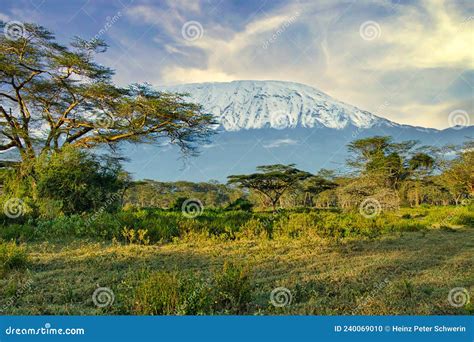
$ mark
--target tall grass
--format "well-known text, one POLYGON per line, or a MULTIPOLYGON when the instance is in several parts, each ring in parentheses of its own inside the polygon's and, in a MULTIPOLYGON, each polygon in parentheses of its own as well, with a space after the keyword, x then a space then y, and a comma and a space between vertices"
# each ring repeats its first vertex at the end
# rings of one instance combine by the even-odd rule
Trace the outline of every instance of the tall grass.
POLYGON ((0 274, 3 275, 11 270, 20 269, 24 268, 27 264, 28 259, 27 254, 25 248, 21 246, 17 246, 14 242, 0 242, 0 274))
POLYGON ((258 212, 211 210, 205 210, 201 215, 194 218, 187 218, 180 212, 156 209, 125 211, 114 213, 100 213, 92 215, 80 215, 62 216, 52 219, 31 219, 21 224, 9 220, 0 227, 0 239, 8 240, 25 241, 29 240, 44 241, 86 238, 105 241, 116 240, 124 243, 131 242, 124 236, 123 231, 141 232, 146 235, 148 243, 154 244, 172 241, 177 238, 183 238, 190 234, 226 240, 257 238, 273 239, 284 238, 297 238, 307 234, 316 235, 322 238, 338 239, 350 237, 360 237, 373 238, 385 233, 393 232, 416 231, 433 228, 463 226, 474 227, 474 211, 472 207, 439 207, 403 208, 397 212, 383 212, 372 219, 366 218, 357 212, 344 212, 310 209, 283 210, 276 212, 258 212))
POLYGON ((187 272, 171 271, 173 272, 158 271, 150 272, 142 270, 126 281, 129 286, 122 295, 127 307, 125 311, 140 315, 192 315, 215 314, 241 314, 247 312, 252 301, 253 289, 248 270, 242 266, 229 263, 225 263, 222 269, 218 271, 210 278, 203 277, 187 272), (132 296, 128 288, 131 288, 132 296))

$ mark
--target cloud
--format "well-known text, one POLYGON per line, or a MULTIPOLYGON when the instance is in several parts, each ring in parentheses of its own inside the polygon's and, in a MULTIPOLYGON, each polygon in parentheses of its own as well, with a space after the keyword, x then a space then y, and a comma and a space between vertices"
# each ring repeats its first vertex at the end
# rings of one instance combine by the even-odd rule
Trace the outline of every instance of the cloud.
POLYGON ((9 16, 5 14, 0 12, 0 21, 2 21, 6 22, 10 21, 10 17, 9 16))
POLYGON ((184 0, 154 2, 136 0, 125 8, 113 8, 91 3, 68 7, 69 14, 62 16, 58 13, 65 10, 44 2, 41 6, 28 6, 28 2, 15 1, 5 5, 0 15, 12 20, 35 21, 52 29, 62 38, 71 37, 78 34, 92 37, 103 25, 104 18, 120 9, 125 16, 103 37, 112 45, 109 52, 100 57, 100 62, 118 69, 114 79, 120 84, 145 81, 157 85, 213 81, 252 80, 285 80, 311 85, 340 100, 400 123, 440 128, 448 127, 447 115, 450 109, 460 108, 472 114, 474 105, 472 94, 474 83, 474 8, 472 1, 424 0, 337 0, 259 1, 236 3, 217 0, 188 1, 184 0), (196 20, 202 27, 202 38, 189 41, 182 36, 183 24, 196 20), (360 29, 365 22, 374 22, 381 28, 374 39, 368 40, 361 36, 360 29), (76 12, 73 23, 58 22, 57 18, 70 17, 76 12))
POLYGON ((285 139, 278 139, 270 141, 262 145, 265 148, 275 148, 288 145, 294 145, 298 143, 298 141, 291 139, 287 138, 285 139))
MULTIPOLYGON (((447 127, 447 119, 443 116, 447 108, 461 103, 465 106, 472 93, 464 91, 464 95, 453 93, 450 84, 460 76, 464 70, 474 69, 473 26, 474 21, 460 8, 455 9, 446 2, 440 0, 426 1, 407 4, 393 3, 389 1, 335 2, 310 2, 290 3, 269 12, 256 13, 245 25, 237 27, 224 26, 219 22, 206 17, 199 18, 204 30, 203 38, 191 42, 182 40, 180 29, 186 18, 178 14, 160 24, 169 34, 173 44, 164 46, 170 54, 185 56, 184 60, 169 63, 162 68, 160 83, 169 84, 215 81, 229 81, 239 79, 271 79, 295 81, 315 86, 337 98, 398 122, 433 127, 447 127), (378 39, 367 41, 360 36, 360 26, 366 21, 375 21, 380 28, 378 39), (197 58, 201 58, 201 63, 196 63, 197 58)), ((146 21, 156 21, 157 16, 153 9, 140 7, 130 12, 146 21)), ((181 12, 175 7, 167 10, 181 12)))

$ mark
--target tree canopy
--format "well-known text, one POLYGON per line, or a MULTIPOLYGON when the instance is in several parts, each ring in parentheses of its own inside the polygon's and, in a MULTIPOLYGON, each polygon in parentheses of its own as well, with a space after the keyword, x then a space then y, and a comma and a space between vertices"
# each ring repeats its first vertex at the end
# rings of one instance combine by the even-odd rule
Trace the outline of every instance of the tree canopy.
POLYGON ((236 184, 240 187, 244 188, 253 189, 267 197, 271 202, 273 209, 275 209, 279 199, 286 191, 298 182, 303 180, 312 176, 312 174, 295 168, 295 164, 284 165, 280 164, 258 166, 257 170, 261 172, 245 175, 232 175, 228 177, 228 184, 236 184))
MULTIPOLYGON (((23 36, 14 41, 1 33, 0 37, 0 151, 17 150, 23 161, 34 158, 44 151, 58 150, 67 145, 88 148, 104 145, 113 147, 122 142, 154 142, 164 140, 176 144, 186 153, 193 153, 196 149, 196 143, 210 135, 212 131, 213 118, 208 114, 204 113, 199 105, 186 102, 185 98, 186 94, 173 94, 157 91, 147 84, 134 84, 127 87, 118 87, 112 82, 113 70, 96 62, 95 58, 98 53, 106 52, 106 45, 100 40, 86 41, 76 36, 68 46, 58 43, 52 33, 43 27, 33 24, 26 24, 23 36)), ((3 31, 4 23, 0 21, 0 31, 3 31)))

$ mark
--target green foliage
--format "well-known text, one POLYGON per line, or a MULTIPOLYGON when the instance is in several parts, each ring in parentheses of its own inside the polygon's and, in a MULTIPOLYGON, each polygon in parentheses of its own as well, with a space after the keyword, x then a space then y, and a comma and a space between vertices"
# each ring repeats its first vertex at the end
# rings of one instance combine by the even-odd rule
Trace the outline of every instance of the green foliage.
POLYGON ((133 301, 134 305, 133 312, 137 314, 151 315, 155 314, 174 314, 178 311, 179 301, 179 284, 177 276, 175 274, 159 273, 154 273, 136 287, 136 291, 133 301))
MULTIPOLYGON (((198 278, 189 273, 177 272, 165 272, 161 271, 151 272, 144 271, 138 277, 138 284, 134 287, 132 300, 130 304, 132 313, 140 315, 192 315, 215 314, 241 314, 247 312, 251 303, 253 287, 250 282, 250 278, 247 270, 233 264, 225 263, 222 270, 216 273, 212 279, 198 278)), ((130 282, 136 282, 136 279, 131 279, 130 282)))
POLYGON ((142 208, 171 208, 180 211, 183 202, 187 199, 198 199, 204 204, 206 208, 214 208, 223 207, 242 195, 241 191, 237 189, 233 189, 223 184, 213 181, 196 183, 184 181, 172 182, 162 182, 150 180, 142 180, 144 181, 133 182, 124 195, 124 205, 142 208))
POLYGON ((299 182, 304 180, 312 176, 310 173, 296 169, 294 164, 287 165, 277 164, 273 165, 257 166, 258 173, 247 175, 234 175, 228 176, 228 184, 236 184, 240 187, 243 188, 256 190, 265 196, 269 199, 274 210, 276 208, 277 202, 285 192, 295 186, 299 182))
MULTIPOLYGON (((212 116, 202 112, 201 105, 185 102, 185 94, 172 94, 157 91, 148 84, 135 84, 122 88, 112 83, 113 70, 96 62, 96 55, 106 51, 106 46, 103 41, 96 39, 87 41, 76 37, 68 47, 56 41, 53 33, 38 25, 24 23, 24 35, 13 41, 4 35, 0 35, 0 81, 2 88, 0 95, 0 113, 7 124, 3 125, 1 131, 6 140, 0 147, 3 150, 13 148, 18 152, 23 162, 27 162, 42 152, 52 150, 56 151, 67 145, 89 148, 100 146, 112 146, 124 141, 133 142, 153 142, 165 139, 178 146, 185 152, 193 153, 196 148, 196 142, 203 141, 213 132, 211 126, 214 122, 212 116), (33 122, 36 127, 46 127, 48 134, 40 138, 35 135, 32 128, 33 122)), ((0 30, 6 24, 0 20, 0 30)))
POLYGON ((40 157, 35 168, 35 177, 37 181, 38 198, 40 203, 57 203, 61 213, 70 214, 93 210, 99 210, 102 206, 106 211, 111 211, 117 207, 120 197, 117 193, 125 186, 124 182, 121 178, 122 169, 117 160, 109 159, 104 160, 85 151, 67 147, 61 151, 40 157))
POLYGON ((45 153, 28 163, 21 164, 18 169, 10 172, 9 176, 4 179, 4 192, 2 197, 4 202, 12 198, 21 200, 21 212, 20 218, 40 216, 50 218, 94 210, 98 212, 116 210, 121 200, 121 190, 127 183, 126 176, 117 160, 92 154, 86 151, 69 146, 58 152, 45 153))
POLYGON ((268 238, 272 236, 272 226, 267 220, 263 220, 259 218, 252 218, 244 223, 240 228, 236 236, 238 238, 245 238, 249 239, 262 238, 268 238))
POLYGON ((248 211, 252 211, 253 206, 254 206, 252 202, 245 198, 241 197, 230 203, 226 206, 226 210, 237 210, 248 211))
POLYGON ((7 240, 14 239, 18 241, 38 241, 88 238, 101 241, 110 241, 114 239, 129 244, 152 244, 170 242, 176 239, 199 235, 205 237, 213 237, 225 240, 242 239, 261 239, 296 238, 313 235, 326 239, 337 239, 355 237, 373 238, 382 234, 399 231, 418 231, 433 227, 462 225, 474 228, 474 210, 467 206, 456 207, 431 207, 415 209, 401 208, 399 213, 382 211, 379 215, 371 219, 366 218, 358 212, 349 211, 343 212, 331 210, 306 209, 280 210, 274 213, 268 212, 249 213, 244 211, 208 210, 195 219, 185 217, 179 212, 154 209, 108 213, 61 216, 52 219, 40 218, 23 223, 7 224, 0 227, 0 237, 7 240))
POLYGON ((171 206, 170 210, 171 209, 175 211, 181 211, 183 206, 183 205, 188 198, 186 197, 177 197, 172 205, 171 206))
POLYGON ((20 269, 26 267, 28 260, 28 256, 26 251, 24 247, 20 246, 13 242, 0 242, 0 274, 4 275, 3 274, 11 270, 20 269))
POLYGON ((253 286, 250 281, 250 275, 248 269, 236 264, 225 262, 222 271, 215 276, 215 285, 214 287, 216 292, 215 299, 218 311, 222 311, 231 314, 242 314, 247 312, 249 304, 251 303, 252 297, 253 286))

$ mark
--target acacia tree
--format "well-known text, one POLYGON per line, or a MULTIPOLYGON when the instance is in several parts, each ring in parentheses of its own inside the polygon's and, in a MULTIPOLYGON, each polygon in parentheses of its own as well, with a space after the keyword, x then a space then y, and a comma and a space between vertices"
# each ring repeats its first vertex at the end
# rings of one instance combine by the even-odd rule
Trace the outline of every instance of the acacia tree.
POLYGON ((406 168, 406 156, 416 144, 416 141, 407 141, 399 143, 394 143, 391 137, 385 136, 376 136, 367 138, 355 140, 348 145, 348 150, 352 157, 347 162, 348 165, 356 170, 359 175, 368 176, 373 181, 380 183, 381 186, 397 189, 403 179, 407 177, 406 168))
POLYGON ((458 147, 459 152, 457 153, 457 157, 444 163, 444 171, 440 177, 444 185, 447 186, 451 193, 456 204, 464 197, 474 197, 474 141, 467 141, 461 148, 458 147))
MULTIPOLYGON (((57 151, 66 145, 89 148, 105 145, 114 147, 121 142, 153 142, 165 139, 177 145, 186 153, 194 153, 196 146, 196 142, 209 136, 213 122, 211 116, 203 113, 200 106, 185 101, 185 94, 172 94, 155 91, 149 84, 135 84, 124 88, 113 85, 112 78, 114 71, 97 63, 94 59, 97 53, 106 51, 106 45, 100 40, 87 41, 77 37, 67 46, 59 44, 51 32, 40 26, 33 24, 25 24, 22 37, 14 41, 0 34, 0 151, 16 150, 22 162, 33 160, 42 152, 57 151)), ((0 22, 0 31, 3 32, 4 23, 0 22)))
POLYGON ((309 173, 295 168, 295 164, 284 165, 280 164, 258 166, 257 170, 261 172, 245 175, 234 175, 228 176, 228 184, 236 184, 242 188, 252 189, 262 194, 270 200, 274 211, 278 202, 278 201, 285 192, 297 183, 313 175, 309 173))
POLYGON ((332 173, 326 173, 327 169, 322 172, 318 172, 318 175, 310 177, 303 182, 303 189, 305 194, 304 197, 304 202, 305 206, 308 202, 312 205, 313 201, 313 197, 319 194, 324 191, 333 189, 337 187, 337 184, 321 176, 321 174, 332 175, 332 173))

